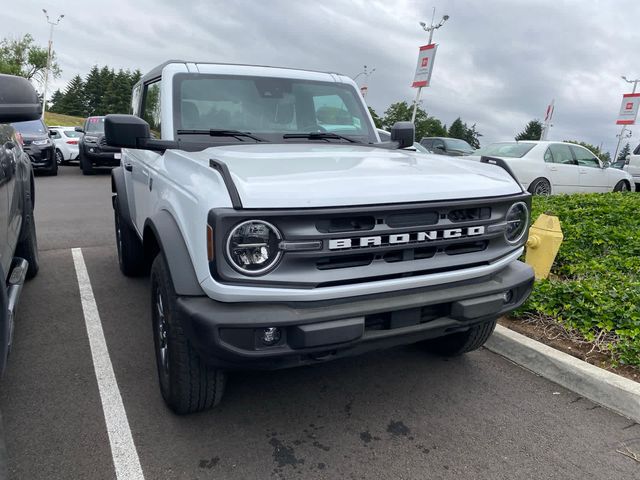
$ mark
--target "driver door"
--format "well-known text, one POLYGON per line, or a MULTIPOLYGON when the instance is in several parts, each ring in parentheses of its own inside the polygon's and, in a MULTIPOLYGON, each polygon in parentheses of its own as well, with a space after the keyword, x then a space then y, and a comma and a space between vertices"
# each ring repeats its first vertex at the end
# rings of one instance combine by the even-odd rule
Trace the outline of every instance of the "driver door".
POLYGON ((609 189, 607 171, 602 166, 599 159, 591 152, 585 148, 577 145, 572 145, 571 148, 578 164, 579 177, 580 183, 580 191, 585 193, 594 192, 607 192, 609 189))

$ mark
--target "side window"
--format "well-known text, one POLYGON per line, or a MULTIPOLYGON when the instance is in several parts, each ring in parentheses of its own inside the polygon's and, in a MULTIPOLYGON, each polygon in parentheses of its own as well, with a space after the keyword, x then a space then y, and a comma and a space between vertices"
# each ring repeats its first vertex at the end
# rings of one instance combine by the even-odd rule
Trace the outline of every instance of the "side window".
POLYGON ((553 158, 554 163, 570 165, 575 165, 575 163, 571 150, 569 146, 564 144, 552 144, 549 148, 553 158))
POLYGON ((430 150, 433 148, 433 140, 424 140, 422 143, 422 145, 426 148, 430 150))
POLYGON ((161 134, 161 97, 160 93, 161 81, 158 81, 145 86, 143 104, 141 117, 149 124, 151 132, 156 138, 160 138, 161 134))
POLYGON ((61 136, 60 132, 56 130, 52 130, 51 137, 53 139, 60 139, 61 137, 61 136))
POLYGON ((547 148, 547 149, 544 156, 544 161, 547 163, 554 163, 553 155, 552 154, 550 148, 547 148))
POLYGON ((600 164, 598 159, 595 155, 585 148, 577 146, 571 146, 578 164, 578 165, 583 166, 595 168, 600 168, 600 164))
POLYGON ((445 151, 445 145, 443 141, 438 139, 437 139, 433 141, 433 150, 439 149, 437 150, 445 151))

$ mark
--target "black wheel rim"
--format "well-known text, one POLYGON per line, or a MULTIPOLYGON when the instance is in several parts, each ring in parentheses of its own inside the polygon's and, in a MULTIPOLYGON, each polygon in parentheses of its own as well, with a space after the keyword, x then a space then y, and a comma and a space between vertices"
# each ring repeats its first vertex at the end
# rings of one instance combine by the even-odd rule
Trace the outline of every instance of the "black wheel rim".
POLYGON ((537 195, 541 195, 546 196, 550 194, 550 185, 546 182, 540 182, 535 186, 534 190, 534 194, 537 195))
POLYGON ((154 312, 156 318, 155 325, 156 348, 159 372, 163 378, 168 378, 169 372, 169 359, 168 336, 168 328, 162 292, 159 286, 156 286, 154 312))

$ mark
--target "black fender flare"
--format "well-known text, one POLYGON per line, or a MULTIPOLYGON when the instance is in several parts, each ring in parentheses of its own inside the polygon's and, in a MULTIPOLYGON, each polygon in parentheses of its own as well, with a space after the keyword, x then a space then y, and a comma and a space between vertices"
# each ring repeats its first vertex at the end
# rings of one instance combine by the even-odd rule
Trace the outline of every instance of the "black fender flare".
POLYGON ((121 216, 129 226, 135 230, 132 218, 130 212, 124 175, 124 171, 122 167, 115 167, 111 172, 112 203, 114 210, 116 205, 115 202, 118 202, 119 211, 121 216))
MULTIPOLYGON (((147 230, 151 229, 159 245, 158 246, 166 261, 176 294, 180 295, 195 296, 203 296, 205 295, 198 281, 187 247, 177 223, 171 214, 165 210, 161 210, 146 220, 144 229, 146 234, 147 230)), ((146 239, 144 239, 145 245, 146 247, 146 239)))

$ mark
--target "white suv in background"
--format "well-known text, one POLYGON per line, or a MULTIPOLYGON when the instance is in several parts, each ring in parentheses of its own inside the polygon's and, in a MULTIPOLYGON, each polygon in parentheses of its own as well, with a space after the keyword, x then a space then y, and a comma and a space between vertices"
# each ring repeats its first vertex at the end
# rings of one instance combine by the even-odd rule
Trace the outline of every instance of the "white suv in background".
POLYGON ((69 161, 78 159, 79 151, 78 145, 82 133, 75 131, 73 127, 53 126, 48 128, 56 148, 56 160, 59 166, 69 161))
POLYGON ((632 176, 636 187, 636 191, 640 191, 640 143, 632 153, 626 157, 626 161, 623 170, 632 176))

